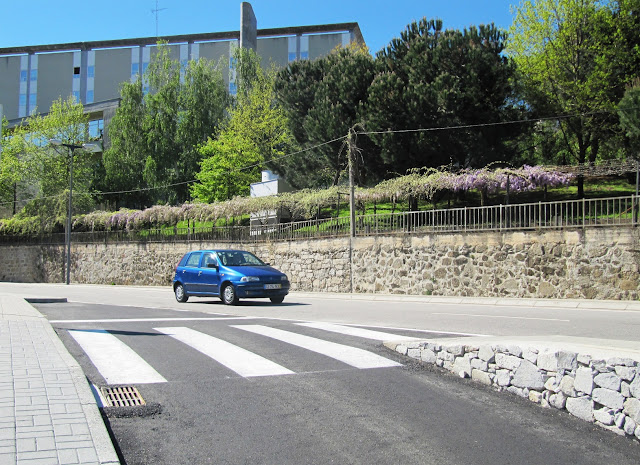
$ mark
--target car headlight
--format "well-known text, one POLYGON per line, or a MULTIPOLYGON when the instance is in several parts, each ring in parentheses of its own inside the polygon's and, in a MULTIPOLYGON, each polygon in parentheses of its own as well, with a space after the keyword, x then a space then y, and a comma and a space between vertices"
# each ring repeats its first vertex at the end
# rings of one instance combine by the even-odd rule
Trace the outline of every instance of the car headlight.
POLYGON ((259 282, 260 280, 260 278, 255 276, 245 276, 240 279, 241 282, 259 282))
POLYGON ((281 277, 281 281, 288 281, 288 277, 286 275, 282 275, 281 277))

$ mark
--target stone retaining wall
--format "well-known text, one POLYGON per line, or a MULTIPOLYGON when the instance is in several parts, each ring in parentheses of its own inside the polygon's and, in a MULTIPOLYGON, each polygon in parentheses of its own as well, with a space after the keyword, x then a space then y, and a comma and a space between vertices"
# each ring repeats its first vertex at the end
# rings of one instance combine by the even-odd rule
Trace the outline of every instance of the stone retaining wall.
MULTIPOLYGON (((136 285, 168 285, 171 281, 176 263, 186 251, 201 248, 242 248, 252 251, 289 275, 293 290, 320 292, 343 292, 424 295, 492 297, 621 299, 634 300, 640 298, 640 260, 639 233, 636 228, 616 227, 579 230, 554 230, 519 232, 492 232, 453 234, 404 235, 324 239, 284 242, 237 244, 201 242, 179 243, 122 243, 72 244, 72 282, 80 283, 136 285)), ((64 246, 13 246, 0 248, 0 281, 62 282, 64 278, 64 246)))
POLYGON ((388 342, 386 346, 402 354, 443 368, 463 377, 467 377, 501 391, 507 391, 526 398, 545 407, 567 410, 572 415, 610 430, 618 434, 640 439, 640 363, 634 359, 617 357, 605 359, 594 358, 590 355, 546 348, 494 345, 471 346, 458 344, 450 345, 426 342, 408 342, 398 343, 388 342))

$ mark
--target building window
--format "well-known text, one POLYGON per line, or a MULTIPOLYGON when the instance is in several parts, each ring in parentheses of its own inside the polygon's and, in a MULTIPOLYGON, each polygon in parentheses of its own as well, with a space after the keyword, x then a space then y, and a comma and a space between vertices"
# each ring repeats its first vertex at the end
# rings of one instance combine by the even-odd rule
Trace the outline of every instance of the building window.
POLYGON ((73 98, 74 98, 76 103, 80 102, 80 92, 78 91, 73 91, 72 94, 73 98))
POLYGON ((30 79, 32 82, 37 81, 37 77, 38 71, 37 69, 32 69, 30 73, 30 79))
POLYGON ((92 139, 97 139, 101 137, 103 132, 104 126, 104 120, 100 119, 101 120, 93 120, 89 122, 89 137, 92 139))
POLYGON ((80 67, 78 66, 76 67, 74 67, 74 71, 73 72, 74 76, 75 76, 79 77, 80 75, 80 67))
POLYGON ((37 99, 37 93, 33 93, 29 95, 29 105, 28 114, 30 115, 34 113, 36 109, 37 99))
POLYGON ((27 101, 27 97, 26 94, 20 94, 19 97, 19 105, 22 106, 26 106, 27 101))
POLYGON ((87 71, 88 75, 87 73, 88 78, 94 78, 95 76, 95 66, 88 66, 87 71))
POLYGON ((20 81, 23 82, 27 82, 27 70, 21 70, 20 75, 20 81))
POLYGON ((86 96, 86 102, 84 103, 93 103, 94 99, 94 91, 92 90, 88 90, 86 96))

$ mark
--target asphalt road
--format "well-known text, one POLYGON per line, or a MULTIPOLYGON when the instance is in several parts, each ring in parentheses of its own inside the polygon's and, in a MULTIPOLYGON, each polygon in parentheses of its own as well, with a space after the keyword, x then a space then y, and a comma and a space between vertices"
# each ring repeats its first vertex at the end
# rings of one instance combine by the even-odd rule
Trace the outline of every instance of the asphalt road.
MULTIPOLYGON (((299 298, 292 296, 288 305, 276 306, 258 303, 232 308, 215 303, 157 306, 150 308, 72 302, 36 305, 47 316, 92 383, 106 386, 107 367, 119 364, 115 350, 97 351, 106 357, 104 372, 99 370, 87 354, 95 339, 108 335, 125 344, 158 372, 166 381, 136 384, 147 403, 160 406, 161 413, 123 418, 111 417, 107 420, 126 464, 332 464, 528 464, 532 463, 561 464, 640 463, 640 445, 558 411, 546 409, 515 396, 496 392, 438 370, 418 365, 385 349, 379 341, 301 325, 321 313, 326 321, 368 319, 355 327, 403 336, 424 337, 421 331, 398 329, 399 319, 388 320, 382 316, 391 309, 389 303, 358 303, 365 308, 351 311, 348 301, 299 298), (287 375, 243 376, 175 337, 195 333, 237 346, 291 371, 287 375), (312 337, 323 351, 327 342, 343 345, 342 352, 358 349, 378 361, 383 359, 399 366, 364 369, 276 338, 281 334, 312 337), (391 321, 393 328, 377 328, 391 321), (86 335, 82 347, 77 335, 86 335), (236 318, 250 314, 258 318, 236 318)), ((128 304, 144 302, 151 291, 142 290, 128 304)), ((426 311, 418 303, 394 310, 411 312, 426 311)), ((123 298, 115 288, 111 293, 111 302, 123 298)), ((426 317, 423 330, 436 331, 426 317)), ((91 299, 103 299, 96 290, 91 299)))
POLYGON ((454 299, 437 303, 421 301, 419 297, 413 299, 401 296, 289 294, 282 305, 270 305, 266 300, 242 301, 238 307, 226 307, 217 299, 204 299, 192 298, 185 304, 177 305, 170 287, 133 287, 119 286, 0 283, 0 292, 11 293, 25 297, 64 297, 73 302, 86 303, 108 303, 116 305, 142 305, 155 308, 276 318, 408 328, 465 335, 528 336, 560 335, 630 341, 637 341, 640 330, 640 310, 618 310, 603 308, 568 308, 563 302, 514 300, 512 305, 494 305, 482 303, 481 299, 468 299, 458 302, 454 299))

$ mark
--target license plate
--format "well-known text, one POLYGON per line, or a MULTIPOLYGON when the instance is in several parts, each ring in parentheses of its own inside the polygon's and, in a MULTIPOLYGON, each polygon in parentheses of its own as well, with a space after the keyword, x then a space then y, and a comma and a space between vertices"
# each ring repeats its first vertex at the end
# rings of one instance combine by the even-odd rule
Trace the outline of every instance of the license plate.
POLYGON ((281 289, 282 284, 265 284, 265 289, 281 289))

